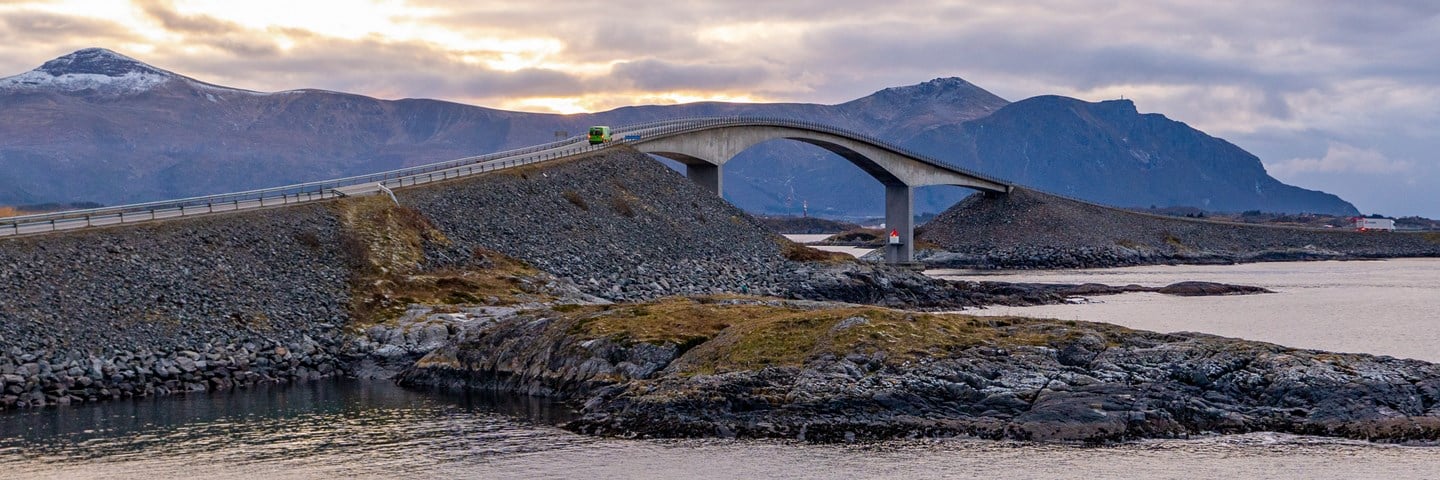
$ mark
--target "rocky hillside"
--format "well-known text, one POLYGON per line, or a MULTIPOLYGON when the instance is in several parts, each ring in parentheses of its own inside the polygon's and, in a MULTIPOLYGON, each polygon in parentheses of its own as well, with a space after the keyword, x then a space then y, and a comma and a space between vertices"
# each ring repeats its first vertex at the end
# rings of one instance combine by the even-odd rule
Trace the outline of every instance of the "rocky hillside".
POLYGON ((1440 236, 1433 233, 1356 232, 1346 229, 1315 229, 1219 222, 1145 214, 1079 202, 1025 189, 1019 189, 1009 195, 971 197, 919 228, 916 240, 932 247, 916 255, 922 260, 936 266, 995 268, 1057 268, 1100 267, 1162 263, 1223 263, 1272 260, 1370 258, 1417 256, 1440 256, 1440 236))
MULTIPOLYGON (((705 103, 625 108, 585 115, 552 115, 502 111, 424 99, 382 100, 351 94, 314 90, 262 93, 208 84, 102 49, 85 49, 46 63, 35 70, 0 80, 0 192, 0 206, 87 201, 114 204, 213 194, 367 173, 548 142, 559 132, 576 135, 591 124, 622 125, 677 117, 743 115, 801 118, 865 132, 987 173, 1093 200, 1124 206, 1192 202, 1201 207, 1243 210, 1354 211, 1334 197, 1286 186, 1265 175, 1255 158, 1227 143, 1158 116, 1136 114, 1133 108, 1042 97, 1013 104, 957 77, 888 89, 838 105, 705 103)), ((772 142, 747 151, 727 165, 725 182, 728 199, 750 212, 794 215, 807 203, 812 213, 833 217, 879 216, 884 201, 881 186, 853 165, 816 147, 790 142, 772 142)), ((970 192, 953 187, 918 190, 915 203, 920 212, 940 212, 970 192)))

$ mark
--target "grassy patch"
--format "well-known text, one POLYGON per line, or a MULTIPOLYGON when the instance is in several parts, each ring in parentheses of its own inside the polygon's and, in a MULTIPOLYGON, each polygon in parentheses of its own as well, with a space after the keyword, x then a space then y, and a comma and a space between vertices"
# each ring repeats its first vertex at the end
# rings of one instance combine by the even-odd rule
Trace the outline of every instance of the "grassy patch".
POLYGON ((889 240, 887 233, 879 229, 857 228, 831 236, 825 240, 832 242, 848 242, 880 245, 889 240))
POLYGON ((356 328, 397 318, 413 303, 435 305, 510 304, 549 300, 529 278, 539 274, 538 270, 520 261, 491 250, 477 248, 472 253, 483 267, 466 270, 422 271, 426 243, 448 244, 448 239, 418 210, 394 205, 388 198, 376 196, 352 199, 340 203, 342 250, 353 266, 350 312, 356 328))
POLYGON ((345 200, 339 203, 340 216, 342 225, 342 250, 358 270, 367 273, 389 273, 415 270, 423 258, 425 242, 448 243, 448 239, 420 212, 413 208, 394 205, 387 197, 370 196, 345 200))
POLYGON ((818 309, 767 305, 756 302, 738 303, 717 303, 687 298, 672 298, 639 305, 575 307, 564 315, 575 320, 569 333, 588 338, 608 337, 628 342, 669 343, 686 346, 684 354, 671 366, 681 373, 707 374, 756 369, 774 366, 800 366, 819 356, 885 352, 887 362, 895 364, 946 355, 973 347, 1055 346, 1069 342, 1088 331, 1107 330, 1124 331, 1121 327, 1096 324, 1075 325, 1053 320, 916 313, 872 307, 851 307, 818 309), (836 324, 851 317, 862 317, 866 320, 839 330, 836 324))
POLYGON ((554 299, 540 291, 539 283, 528 278, 538 273, 534 268, 497 266, 490 268, 462 271, 438 271, 421 274, 389 275, 381 277, 369 277, 366 283, 356 288, 352 298, 351 313, 360 326, 381 323, 400 317, 410 304, 425 304, 439 311, 449 306, 468 305, 510 305, 533 302, 550 301, 554 299))
POLYGON ((566 191, 562 194, 568 202, 584 211, 588 211, 590 208, 587 202, 575 191, 566 191))
POLYGON ((298 243, 310 249, 315 250, 321 248, 322 243, 317 233, 313 231, 304 231, 295 234, 295 238, 298 243))
POLYGON ((1167 244, 1179 251, 1186 251, 1190 250, 1190 247, 1186 246, 1178 237, 1167 231, 1163 235, 1163 241, 1167 244))
POLYGON ((634 208, 634 202, 628 193, 620 193, 611 198, 611 208, 618 214, 627 218, 632 218, 636 216, 634 208))
POLYGON ((817 249, 776 236, 777 242, 780 246, 782 255, 789 260, 803 262, 814 262, 833 263, 852 262, 857 260, 850 255, 838 252, 830 252, 817 249))

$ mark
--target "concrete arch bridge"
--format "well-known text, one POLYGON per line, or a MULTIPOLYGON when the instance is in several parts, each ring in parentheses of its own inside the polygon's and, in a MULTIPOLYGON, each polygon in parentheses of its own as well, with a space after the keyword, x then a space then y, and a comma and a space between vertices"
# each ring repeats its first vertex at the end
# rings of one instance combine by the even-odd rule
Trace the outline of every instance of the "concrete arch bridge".
POLYGON ((614 128, 614 142, 591 146, 584 135, 545 144, 378 173, 240 192, 90 209, 0 218, 0 238, 150 221, 321 201, 345 196, 387 193, 392 189, 480 174, 582 154, 626 144, 641 151, 680 161, 687 166, 687 177, 713 192, 721 194, 723 166, 740 152, 766 141, 785 139, 807 143, 829 150, 860 167, 886 187, 886 224, 898 234, 898 240, 886 246, 886 261, 902 264, 913 260, 913 188, 934 185, 953 185, 994 193, 1010 193, 1014 185, 921 155, 866 135, 802 120, 747 117, 725 117, 668 120, 614 128))
POLYGON ((686 165, 687 177, 716 194, 723 192, 723 166, 740 153, 760 143, 781 139, 797 141, 817 146, 834 153, 856 165, 885 186, 885 218, 887 227, 899 236, 886 246, 885 258, 892 263, 910 262, 913 258, 913 191, 917 186, 952 185, 993 193, 1010 193, 1014 185, 918 154, 865 135, 818 124, 797 120, 750 118, 740 117, 690 120, 643 130, 629 129, 629 139, 621 139, 640 151, 676 160, 686 165))

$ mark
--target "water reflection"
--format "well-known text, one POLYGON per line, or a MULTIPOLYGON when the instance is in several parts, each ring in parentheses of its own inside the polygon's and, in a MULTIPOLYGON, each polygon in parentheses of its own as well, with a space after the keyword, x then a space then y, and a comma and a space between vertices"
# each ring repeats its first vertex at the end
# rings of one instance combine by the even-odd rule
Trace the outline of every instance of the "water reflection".
POLYGON ((0 469, 58 462, 71 463, 91 461, 118 462, 139 459, 154 461, 170 457, 185 462, 194 460, 235 465, 306 459, 314 460, 338 455, 351 460, 359 456, 381 463, 400 460, 395 454, 430 456, 433 463, 497 454, 556 447, 556 438, 540 443, 527 442, 525 432, 539 432, 548 436, 584 440, 549 427, 568 418, 568 410, 540 399, 513 396, 457 395, 407 391, 384 382, 332 381, 285 387, 269 387, 213 394, 17 412, 0 416, 0 469))
POLYGON ((967 440, 922 440, 850 445, 817 445, 782 441, 686 440, 641 441, 584 437, 551 426, 569 415, 565 408, 524 397, 452 396, 403 390, 389 384, 339 381, 241 391, 215 395, 147 400, 0 414, 0 477, 6 478, 307 478, 885 478, 1054 478, 1086 475, 1098 478, 1427 478, 1429 472, 1440 471, 1440 449, 1403 447, 1271 434, 1257 434, 1182 441, 1154 441, 1099 448, 967 440))

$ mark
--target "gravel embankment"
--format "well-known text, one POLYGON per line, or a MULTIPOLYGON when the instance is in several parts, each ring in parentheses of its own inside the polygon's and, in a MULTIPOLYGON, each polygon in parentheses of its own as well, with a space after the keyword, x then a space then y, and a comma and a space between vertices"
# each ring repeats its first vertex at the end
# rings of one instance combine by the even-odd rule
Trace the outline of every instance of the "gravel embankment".
POLYGON ((782 256, 778 241, 751 217, 639 152, 612 149, 591 157, 430 186, 397 192, 402 204, 419 209, 452 243, 426 252, 431 268, 454 268, 476 246, 494 249, 561 277, 571 278, 590 293, 616 300, 664 295, 747 291, 781 295, 790 266, 782 256))
POLYGON ((917 253, 917 259, 937 267, 986 268, 1089 268, 1168 263, 1232 263, 1256 261, 1440 256, 1440 233, 1414 233, 1363 232, 1236 224, 1156 216, 1088 204, 1019 188, 1009 196, 975 195, 948 210, 923 226, 917 240, 936 246, 917 253))
POLYGON ((478 247, 493 249, 525 261, 545 271, 574 281, 587 293, 615 301, 645 300, 663 296, 740 292, 817 300, 831 300, 923 309, 953 308, 989 303, 1026 304, 1059 302, 1063 296, 1038 294, 1011 297, 931 278, 916 272, 867 263, 821 263, 789 261, 782 255, 781 238, 767 231, 760 222, 645 155, 628 149, 612 149, 593 157, 552 164, 542 169, 526 169, 397 192, 402 203, 420 210, 451 243, 427 246, 427 269, 463 268, 471 250, 478 247))
POLYGON ((313 378, 332 374, 344 366, 330 353, 347 318, 348 274, 337 252, 337 223, 327 207, 315 205, 250 212, 0 241, 0 409, 180 392, 221 389, 258 382, 313 378))

